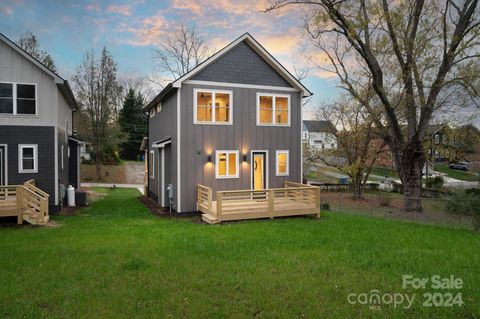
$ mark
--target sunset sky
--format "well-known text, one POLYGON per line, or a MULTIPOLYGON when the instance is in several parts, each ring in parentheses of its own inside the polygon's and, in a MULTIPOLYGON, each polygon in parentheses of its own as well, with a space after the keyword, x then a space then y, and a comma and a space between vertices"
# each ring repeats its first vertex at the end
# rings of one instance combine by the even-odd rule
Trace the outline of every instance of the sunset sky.
MULTIPOLYGON (((194 25, 211 46, 217 50, 245 32, 249 32, 286 67, 291 71, 293 63, 300 67, 319 56, 317 51, 307 45, 302 33, 304 11, 299 8, 291 7, 275 13, 266 13, 260 12, 269 5, 268 0, 245 0, 241 1, 225 0, 177 0, 165 1, 143 0, 119 1, 70 1, 50 0, 38 1, 16 0, 1 0, 0 5, 0 32, 15 41, 22 33, 29 30, 37 36, 43 48, 50 52, 56 63, 60 74, 69 79, 76 67, 81 61, 85 51, 94 48, 97 52, 104 46, 108 47, 118 63, 120 76, 151 76, 155 74, 154 48, 170 33, 176 30, 181 24, 194 25)), ((315 98, 311 103, 313 107, 320 99, 334 99, 340 91, 335 87, 336 79, 330 74, 313 69, 310 76, 303 82, 314 93, 315 98)))

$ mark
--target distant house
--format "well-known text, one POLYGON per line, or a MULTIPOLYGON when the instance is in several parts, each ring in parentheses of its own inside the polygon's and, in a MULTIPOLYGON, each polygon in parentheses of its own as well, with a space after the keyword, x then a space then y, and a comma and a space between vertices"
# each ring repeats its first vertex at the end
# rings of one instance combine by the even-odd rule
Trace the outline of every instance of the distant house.
POLYGON ((169 207, 178 212, 191 212, 197 210, 197 186, 201 184, 212 189, 213 193, 224 190, 258 190, 283 187, 286 181, 302 182, 301 106, 303 97, 310 96, 310 92, 258 43, 250 34, 246 33, 183 76, 168 85, 148 105, 144 110, 149 113, 149 135, 142 146, 148 153, 148 193, 160 206, 169 207))
POLYGON ((303 143, 308 145, 316 149, 337 149, 336 129, 330 121, 318 120, 304 120, 303 122, 302 139, 303 143))
POLYGON ((33 179, 37 187, 49 195, 49 201, 50 211, 57 211, 61 204, 65 188, 70 184, 78 187, 80 183, 79 169, 80 145, 84 142, 73 136, 72 120, 73 114, 78 108, 76 101, 68 82, 57 74, 46 67, 6 37, 0 33, 0 185, 18 185, 33 179))

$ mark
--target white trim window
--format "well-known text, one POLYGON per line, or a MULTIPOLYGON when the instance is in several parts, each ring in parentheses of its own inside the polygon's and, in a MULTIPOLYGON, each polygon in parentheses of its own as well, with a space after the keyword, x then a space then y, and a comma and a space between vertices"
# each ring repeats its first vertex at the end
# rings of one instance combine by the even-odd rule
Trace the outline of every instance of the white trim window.
POLYGON ((215 172, 216 170, 216 179, 227 178, 239 178, 239 151, 237 150, 231 151, 233 150, 220 150, 216 152, 216 157, 215 161, 216 167, 215 172))
POLYGON ((279 176, 288 176, 289 174, 289 151, 287 150, 277 150, 276 153, 276 175, 279 176))
POLYGON ((257 110, 256 114, 257 122, 257 126, 290 126, 290 118, 291 110, 290 95, 280 94, 257 93, 257 110))
POLYGON ((233 91, 203 89, 194 89, 194 124, 233 124, 233 105, 232 101, 233 91))
POLYGON ((151 150, 149 154, 149 164, 150 178, 153 179, 155 178, 155 154, 153 150, 151 150))
POLYGON ((162 110, 162 105, 163 104, 159 103, 156 105, 156 113, 160 113, 162 110))
POLYGON ((151 108, 153 109, 150 109, 149 113, 149 117, 152 118, 155 116, 155 108, 151 108))
POLYGON ((19 173, 38 173, 38 145, 34 144, 19 144, 19 153, 18 157, 19 173))
POLYGON ((0 82, 0 114, 23 115, 37 115, 37 88, 36 84, 17 83, 0 82))

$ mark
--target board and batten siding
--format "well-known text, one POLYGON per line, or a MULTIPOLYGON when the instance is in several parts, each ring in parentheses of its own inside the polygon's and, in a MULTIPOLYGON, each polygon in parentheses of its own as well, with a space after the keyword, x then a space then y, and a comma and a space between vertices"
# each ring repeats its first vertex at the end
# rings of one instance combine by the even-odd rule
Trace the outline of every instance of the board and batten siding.
POLYGON ((58 114, 57 111, 57 91, 59 93, 53 78, 16 51, 7 44, 0 39, 0 82, 11 82, 37 84, 37 115, 27 116, 18 116, 3 114, 0 115, 0 125, 38 126, 56 126, 58 114))
POLYGON ((182 84, 181 95, 181 177, 182 211, 196 211, 196 184, 202 184, 212 188, 214 192, 221 190, 251 189, 251 150, 268 150, 268 186, 272 188, 283 187, 283 182, 287 180, 301 182, 301 101, 300 92, 280 90, 272 90, 203 85, 182 84), (194 119, 193 90, 199 88, 224 90, 233 91, 233 125, 226 125, 193 124, 194 119), (257 92, 290 95, 291 110, 290 127, 257 126, 256 118, 257 92), (240 171, 239 178, 215 179, 215 150, 239 150, 240 171), (275 165, 276 161, 275 154, 276 150, 289 150, 289 176, 276 176, 275 165), (212 156, 212 163, 207 162, 208 155, 212 156), (243 162, 243 155, 247 155, 247 162, 243 162))
MULTIPOLYGON (((152 148, 152 143, 171 137, 170 152, 169 156, 165 154, 165 161, 170 161, 170 174, 173 187, 173 208, 176 209, 177 205, 177 179, 176 181, 177 172, 177 93, 173 92, 163 100, 161 112, 156 114, 153 118, 149 118, 149 151, 153 150, 155 158, 155 172, 154 179, 151 178, 149 172, 149 190, 154 196, 156 200, 160 203, 161 194, 159 194, 159 185, 161 176, 160 153, 159 148, 152 148)), ((168 181, 165 182, 165 188, 168 184, 168 181)))

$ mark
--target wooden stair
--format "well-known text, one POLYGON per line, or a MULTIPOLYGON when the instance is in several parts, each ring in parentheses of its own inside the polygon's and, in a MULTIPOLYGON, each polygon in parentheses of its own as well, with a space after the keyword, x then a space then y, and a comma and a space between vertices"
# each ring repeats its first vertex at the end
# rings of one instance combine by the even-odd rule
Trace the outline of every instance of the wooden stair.
POLYGON ((47 223, 49 219, 48 208, 48 203, 49 195, 35 186, 34 180, 30 180, 21 185, 12 185, 0 186, 0 216, 16 216, 18 224, 22 224, 25 221, 33 225, 43 225, 47 223))

